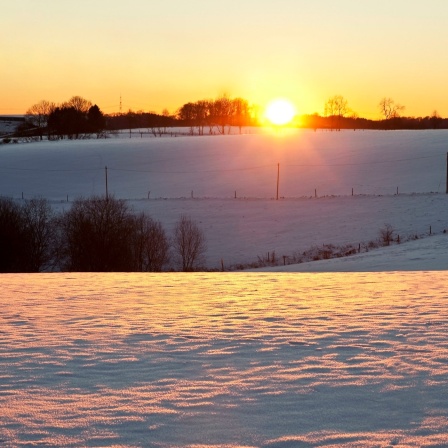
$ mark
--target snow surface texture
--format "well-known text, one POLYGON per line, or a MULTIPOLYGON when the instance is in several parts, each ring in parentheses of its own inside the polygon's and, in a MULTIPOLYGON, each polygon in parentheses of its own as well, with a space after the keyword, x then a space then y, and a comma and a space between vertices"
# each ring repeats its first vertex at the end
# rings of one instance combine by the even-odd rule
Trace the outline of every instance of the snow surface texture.
MULTIPOLYGON (((369 131, 317 132, 305 130, 293 132, 221 136, 157 138, 137 135, 130 139, 125 132, 121 137, 102 140, 43 142, 0 146, 0 194, 20 199, 40 196, 50 199, 56 209, 68 208, 75 197, 105 194, 106 165, 109 194, 129 200, 135 211, 145 211, 171 232, 181 214, 186 214, 199 223, 205 233, 208 245, 206 261, 208 267, 230 269, 238 264, 247 265, 274 251, 278 260, 323 244, 358 244, 379 239, 379 229, 387 223, 392 225, 403 242, 410 237, 440 234, 448 225, 448 197, 445 193, 446 171, 447 131, 369 131), (278 164, 280 164, 279 201, 275 200, 277 182, 278 164)), ((432 269, 446 269, 447 263, 433 264, 432 269)), ((402 266, 395 264, 389 268, 399 270, 402 266)))
POLYGON ((28 446, 237 447, 446 447, 448 443, 448 309, 446 305, 447 280, 444 272, 414 273, 286 274, 209 273, 203 274, 55 274, 3 275, 0 323, 0 444, 4 447, 28 446))
MULTIPOLYGON (((201 222, 209 243, 208 259, 241 262, 270 250, 287 253, 323 243, 344 244, 378 238, 378 229, 388 221, 402 235, 433 236, 340 259, 283 267, 289 269, 377 272, 321 273, 88 274, 82 273, 0 275, 0 446, 250 447, 288 448, 293 447, 448 447, 448 318, 446 273, 436 269, 447 269, 448 235, 442 233, 448 220, 447 197, 444 193, 445 136, 443 132, 316 133, 306 132, 281 140, 268 136, 124 140, 46 143, 0 147, 0 193, 16 197, 42 195, 52 199, 56 208, 68 207, 61 195, 102 194, 104 164, 133 168, 137 171, 110 171, 116 196, 135 199, 137 188, 149 187, 160 199, 141 199, 130 202, 136 210, 145 210, 169 227, 184 212, 201 222), (352 162, 326 168, 334 193, 342 196, 313 198, 318 179, 304 169, 281 201, 272 200, 272 174, 287 157, 295 157, 299 141, 318 159, 322 151, 352 162), (259 160, 271 164, 266 196, 246 193, 251 199, 226 198, 219 188, 227 182, 250 189, 267 183, 266 176, 256 177, 257 170, 240 171, 236 168, 259 160), (342 190, 353 187, 352 167, 362 169, 367 191, 353 197, 342 190), (202 178, 208 199, 177 198, 178 190, 196 189, 202 178), (162 158, 166 154, 166 166, 145 175, 141 172, 162 158), (363 160, 399 160, 403 162, 364 165, 363 160), (377 182, 370 172, 380 167, 384 182, 377 182), (395 189, 395 184, 404 190, 398 195, 378 190, 395 189), (312 191, 301 198, 294 188, 312 191), (414 272, 379 272, 404 269, 414 272)), ((281 177, 281 191, 289 183, 281 177)))

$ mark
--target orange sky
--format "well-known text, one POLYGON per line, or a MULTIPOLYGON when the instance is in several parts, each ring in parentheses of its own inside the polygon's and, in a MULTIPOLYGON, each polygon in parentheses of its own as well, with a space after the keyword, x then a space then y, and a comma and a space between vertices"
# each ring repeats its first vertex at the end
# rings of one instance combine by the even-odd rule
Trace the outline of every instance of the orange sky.
POLYGON ((227 94, 232 97, 241 96, 262 107, 273 98, 281 96, 293 101, 299 114, 317 112, 323 114, 325 100, 337 94, 344 96, 351 108, 362 117, 379 119, 378 102, 386 96, 405 106, 404 115, 415 116, 431 115, 434 110, 448 118, 448 95, 447 90, 448 0, 415 1, 411 0, 168 0, 23 0, 2 2, 0 34, 1 49, 0 92, 0 114, 23 114, 29 106, 43 99, 59 103, 77 94, 97 103, 105 113, 118 112, 121 93, 123 112, 129 109, 161 112, 166 107, 172 112, 186 102, 227 94))

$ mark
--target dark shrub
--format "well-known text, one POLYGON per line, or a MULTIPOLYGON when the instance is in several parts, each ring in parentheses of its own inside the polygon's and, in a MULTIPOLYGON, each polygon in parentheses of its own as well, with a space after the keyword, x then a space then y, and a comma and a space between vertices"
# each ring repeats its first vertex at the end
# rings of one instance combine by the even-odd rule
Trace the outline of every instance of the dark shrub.
POLYGON ((62 269, 72 271, 110 272, 115 271, 134 271, 134 264, 132 247, 134 223, 134 217, 129 211, 125 201, 116 199, 112 197, 93 197, 88 199, 77 199, 73 204, 70 210, 64 213, 59 220, 59 262, 62 269))

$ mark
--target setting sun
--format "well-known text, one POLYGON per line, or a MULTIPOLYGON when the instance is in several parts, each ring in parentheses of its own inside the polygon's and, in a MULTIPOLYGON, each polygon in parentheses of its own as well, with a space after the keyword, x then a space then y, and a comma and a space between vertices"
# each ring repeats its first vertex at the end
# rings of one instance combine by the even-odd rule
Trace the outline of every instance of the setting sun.
POLYGON ((268 120, 273 124, 278 126, 285 125, 291 122, 295 115, 295 109, 293 105, 290 101, 282 99, 278 99, 271 102, 267 105, 265 115, 268 120))

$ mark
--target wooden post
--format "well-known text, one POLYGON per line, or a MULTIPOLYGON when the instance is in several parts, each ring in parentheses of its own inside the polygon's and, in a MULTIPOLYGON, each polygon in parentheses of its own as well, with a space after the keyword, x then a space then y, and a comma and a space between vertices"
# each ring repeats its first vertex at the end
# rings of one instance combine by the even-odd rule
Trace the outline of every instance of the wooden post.
POLYGON ((315 189, 315 198, 317 198, 317 189, 315 189))
POLYGON ((354 190, 352 186, 351 194, 353 197, 354 194, 354 190))
POLYGON ((280 164, 278 162, 277 178, 277 183, 276 196, 276 200, 280 199, 279 198, 279 179, 280 167, 279 169, 280 164))
POLYGON ((448 152, 447 154, 447 168, 446 183, 446 194, 448 194, 448 152))

